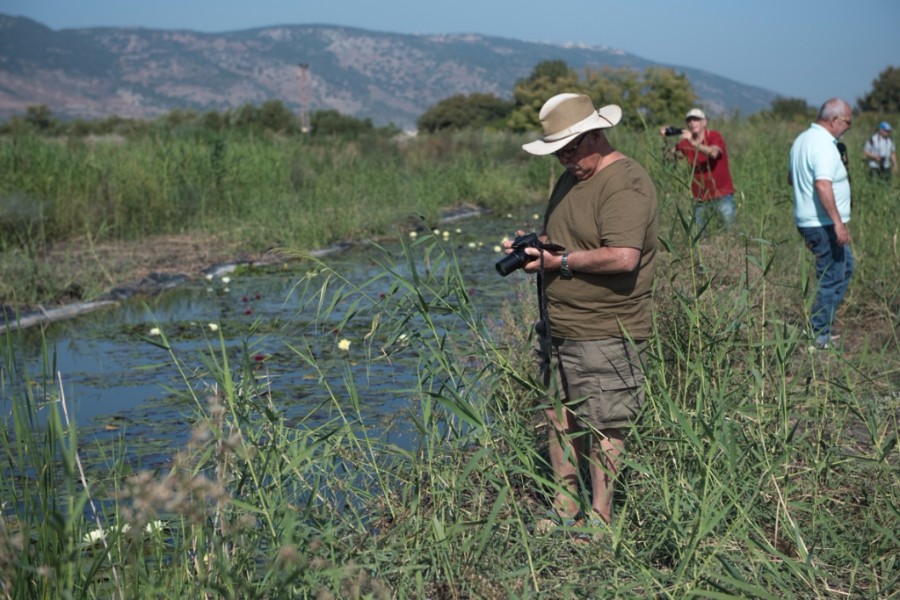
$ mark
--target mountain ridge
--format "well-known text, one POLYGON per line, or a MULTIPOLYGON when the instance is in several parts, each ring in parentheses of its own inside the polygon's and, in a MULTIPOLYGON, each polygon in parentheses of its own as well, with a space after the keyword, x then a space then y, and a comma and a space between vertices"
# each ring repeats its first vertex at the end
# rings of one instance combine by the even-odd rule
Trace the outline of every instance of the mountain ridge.
POLYGON ((654 62, 619 49, 575 43, 563 45, 465 33, 436 35, 392 33, 325 24, 271 26, 215 33, 130 27, 104 27, 53 30, 31 19, 0 14, 0 119, 23 113, 29 105, 45 105, 62 118, 100 118, 113 115, 129 118, 154 118, 174 109, 221 110, 278 99, 293 111, 335 110, 358 118, 370 118, 377 126, 391 123, 409 129, 428 107, 451 95, 478 92, 509 98, 517 80, 529 76, 536 64, 544 60, 562 60, 575 70, 628 67, 642 70, 651 66, 673 68, 687 77, 706 110, 713 115, 737 112, 748 114, 767 108, 778 94, 698 69, 654 62))

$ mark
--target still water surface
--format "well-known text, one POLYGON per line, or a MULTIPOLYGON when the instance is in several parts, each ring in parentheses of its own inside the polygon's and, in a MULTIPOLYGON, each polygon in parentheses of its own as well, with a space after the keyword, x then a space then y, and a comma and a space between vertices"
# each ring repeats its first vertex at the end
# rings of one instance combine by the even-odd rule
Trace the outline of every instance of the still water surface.
MULTIPOLYGON (((43 371, 41 344, 43 340, 55 364, 50 367, 59 374, 70 415, 77 421, 85 437, 143 443, 136 451, 146 458, 165 451, 185 437, 198 405, 184 392, 213 385, 207 366, 210 354, 221 358, 222 335, 232 361, 255 361, 258 376, 267 380, 273 402, 289 422, 313 423, 330 417, 324 385, 340 391, 349 369, 365 410, 364 419, 376 429, 389 430, 402 442, 409 429, 388 427, 397 415, 416 410, 408 394, 417 377, 415 354, 400 352, 389 361, 367 361, 363 341, 369 321, 337 331, 332 326, 356 308, 352 294, 334 303, 323 320, 320 302, 331 303, 335 286, 319 297, 319 288, 298 286, 312 265, 301 261, 188 283, 154 297, 125 301, 121 306, 50 325, 42 335, 37 330, 24 332, 15 351, 17 361, 23 361, 32 380, 43 371), (316 373, 290 350, 290 345, 311 348, 323 373, 316 373), (163 338, 154 331, 159 329, 172 349, 161 348, 163 338), (339 349, 341 339, 351 342, 348 350, 339 349)), ((495 249, 505 235, 537 226, 531 211, 526 216, 489 219, 481 217, 442 226, 438 236, 425 231, 412 251, 417 270, 424 268, 428 236, 458 260, 469 296, 486 321, 499 318, 501 305, 518 295, 525 301, 534 301, 521 271, 502 279, 493 266, 500 257, 495 249)), ((398 241, 377 246, 362 245, 322 259, 331 269, 371 297, 385 296, 391 279, 372 279, 392 260, 398 276, 407 278, 411 272, 398 241)), ((7 389, 0 403, 8 416, 11 389, 7 389)))

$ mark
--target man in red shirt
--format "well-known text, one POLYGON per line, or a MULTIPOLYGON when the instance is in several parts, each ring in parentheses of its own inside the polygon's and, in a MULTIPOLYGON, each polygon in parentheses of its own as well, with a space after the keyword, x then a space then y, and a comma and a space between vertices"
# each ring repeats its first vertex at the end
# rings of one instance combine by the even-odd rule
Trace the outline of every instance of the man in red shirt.
MULTIPOLYGON (((710 210, 714 208, 719 212, 726 226, 730 228, 735 218, 734 189, 729 167, 725 140, 718 131, 706 129, 707 120, 703 110, 693 107, 686 115, 687 127, 681 130, 680 139, 675 147, 676 157, 683 157, 692 170, 692 194, 696 201, 694 213, 694 220, 699 227, 704 227, 710 210)), ((672 134, 672 127, 662 127, 659 132, 664 136, 672 134)))

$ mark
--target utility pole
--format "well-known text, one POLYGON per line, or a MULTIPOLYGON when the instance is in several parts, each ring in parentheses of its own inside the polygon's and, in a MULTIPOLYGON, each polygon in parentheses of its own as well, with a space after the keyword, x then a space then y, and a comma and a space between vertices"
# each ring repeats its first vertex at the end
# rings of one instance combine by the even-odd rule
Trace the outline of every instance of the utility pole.
POLYGON ((300 75, 300 110, 301 132, 305 134, 309 134, 311 128, 310 124, 309 107, 309 67, 308 63, 299 63, 300 75))

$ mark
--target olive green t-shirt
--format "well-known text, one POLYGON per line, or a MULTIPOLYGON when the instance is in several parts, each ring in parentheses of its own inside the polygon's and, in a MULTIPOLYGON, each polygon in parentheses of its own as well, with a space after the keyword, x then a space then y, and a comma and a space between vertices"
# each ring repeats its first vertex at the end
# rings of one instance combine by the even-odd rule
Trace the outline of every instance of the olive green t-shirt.
POLYGON ((549 319, 553 336, 579 340, 592 340, 629 335, 636 339, 646 339, 651 333, 652 289, 657 245, 657 197, 654 185, 644 168, 633 159, 625 158, 612 163, 585 181, 580 181, 566 171, 556 183, 545 216, 545 230, 549 242, 561 245, 569 252, 593 249, 604 246, 638 248, 641 252, 639 266, 632 272, 612 274, 591 274, 575 272, 572 279, 562 279, 557 271, 547 273, 545 277, 549 319))

